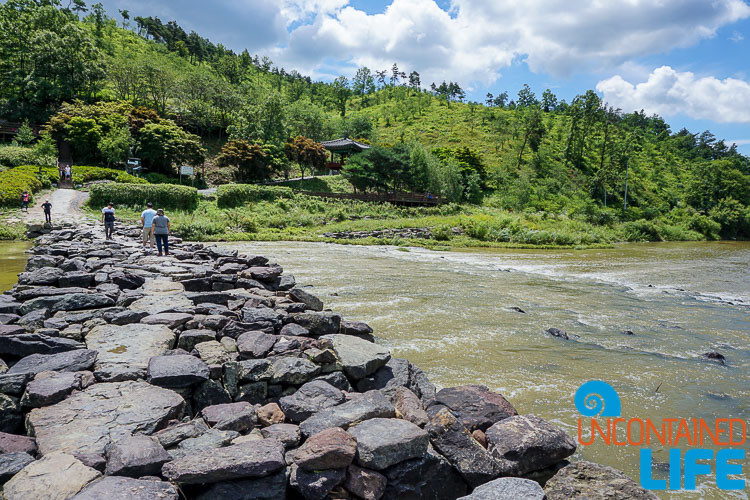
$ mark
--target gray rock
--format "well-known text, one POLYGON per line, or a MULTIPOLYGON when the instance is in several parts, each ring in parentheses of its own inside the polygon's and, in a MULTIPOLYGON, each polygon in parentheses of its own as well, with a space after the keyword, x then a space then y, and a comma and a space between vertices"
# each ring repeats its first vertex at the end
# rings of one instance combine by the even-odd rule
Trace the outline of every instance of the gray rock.
POLYGON ((265 356, 271 350, 278 339, 278 337, 260 332, 251 331, 241 334, 237 339, 237 348, 242 358, 260 358, 265 356))
POLYGON ((310 471, 324 469, 338 469, 345 468, 351 465, 357 451, 357 441, 352 435, 340 428, 330 428, 309 437, 301 447, 292 453, 292 458, 295 464, 304 469, 310 471))
POLYGON ((375 372, 389 361, 390 357, 389 351, 383 347, 356 337, 344 335, 326 335, 320 339, 331 343, 334 351, 343 367, 344 372, 351 378, 356 380, 361 379, 375 372))
POLYGON ((16 299, 22 302, 35 298, 69 294, 76 293, 91 293, 89 289, 76 287, 67 287, 45 286, 41 286, 37 287, 22 290, 15 294, 16 299))
POLYGON ((32 311, 21 317, 14 323, 17 325, 23 327, 26 331, 33 332, 38 329, 44 327, 44 323, 49 314, 47 309, 38 309, 33 311, 32 311))
POLYGON ((43 255, 34 255, 29 258, 26 264, 26 271, 33 271, 45 267, 49 267, 51 268, 56 267, 63 261, 63 257, 59 256, 43 255))
POLYGON ((7 432, 15 432, 20 425, 22 421, 21 407, 17 398, 9 396, 5 394, 0 394, 0 431, 7 432))
POLYGON ((229 403, 233 400, 219 381, 210 379, 196 386, 193 392, 192 403, 193 409, 196 414, 204 408, 208 406, 229 403))
POLYGON ((309 471, 299 468, 295 463, 291 467, 291 472, 289 482, 292 488, 298 492, 305 500, 323 500, 336 487, 343 483, 346 477, 346 469, 334 469, 313 471, 309 471))
POLYGON ((198 437, 210 428, 202 418, 196 418, 188 422, 177 424, 156 432, 153 436, 159 440, 160 444, 166 448, 173 446, 186 439, 198 437))
POLYGON ((212 340, 210 341, 202 342, 195 345, 195 349, 198 353, 201 359, 202 359, 209 365, 222 365, 230 360, 229 355, 219 341, 212 340))
POLYGON ((12 367, 7 371, 8 375, 19 374, 35 375, 43 371, 60 371, 73 372, 87 370, 91 368, 96 360, 98 355, 97 351, 85 349, 78 349, 71 351, 50 355, 35 354, 25 357, 20 360, 12 367))
POLYGON ((56 452, 31 463, 10 479, 3 487, 3 499, 8 500, 64 500, 79 492, 83 487, 100 476, 99 472, 82 464, 79 460, 70 455, 56 452))
POLYGON ((0 295, 0 313, 4 314, 8 314, 19 315, 21 306, 22 304, 16 301, 9 296, 5 295, 0 295))
POLYGON ((391 499, 412 498, 417 499, 453 500, 467 493, 467 486, 459 475, 446 459, 439 454, 430 446, 426 454, 422 457, 405 461, 386 469, 383 473, 388 479, 383 499, 391 499))
POLYGON ((36 438, 40 453, 44 455, 57 450, 80 454, 104 454, 106 446, 111 442, 131 435, 135 431, 150 434, 162 427, 170 420, 181 416, 185 403, 182 397, 172 391, 142 382, 97 383, 82 391, 74 393, 61 402, 54 405, 32 410, 27 417, 27 428, 36 438))
POLYGON ((564 331, 560 329, 556 328, 549 328, 544 331, 551 336, 561 338, 567 340, 569 339, 569 335, 564 331))
POLYGON ((220 404, 206 407, 201 410, 201 415, 208 424, 217 429, 224 430, 231 430, 239 432, 244 432, 255 426, 257 422, 257 418, 254 407, 249 402, 238 402, 234 403, 220 404))
POLYGON ((306 336, 310 334, 309 330, 300 325, 293 323, 288 323, 282 327, 279 333, 282 336, 306 336))
POLYGON ((0 336, 0 354, 6 354, 19 357, 28 356, 32 354, 55 354, 69 351, 77 349, 83 349, 87 346, 79 342, 70 339, 36 334, 20 334, 22 335, 4 336, 0 336))
POLYGON ((474 487, 489 481, 501 475, 502 469, 484 447, 479 444, 449 409, 443 407, 429 422, 426 427, 432 444, 453 466, 470 486, 474 487))
POLYGON ((198 496, 196 500, 224 500, 228 499, 237 500, 276 500, 286 498, 287 486, 287 479, 285 471, 281 471, 262 478, 218 482, 213 484, 205 491, 198 496))
POLYGON ((148 475, 158 475, 163 464, 172 459, 157 439, 143 435, 134 435, 110 444, 108 451, 106 475, 126 476, 136 478, 148 475))
POLYGON ((455 414, 469 431, 479 430, 486 431, 490 426, 499 421, 518 414, 515 408, 501 394, 490 391, 487 387, 480 385, 466 385, 457 387, 445 388, 438 392, 435 399, 436 403, 446 406, 455 414))
POLYGON ((281 327, 282 314, 275 310, 264 306, 259 307, 244 307, 242 310, 242 321, 251 324, 261 324, 266 323, 276 327, 281 327))
POLYGON ((341 320, 341 316, 337 314, 328 312, 306 312, 304 313, 295 313, 290 315, 289 319, 293 322, 309 330, 311 335, 317 336, 321 335, 338 334, 340 330, 341 320))
POLYGON ((305 290, 300 288, 295 288, 291 290, 290 289, 289 294, 295 301, 303 303, 307 306, 307 308, 313 311, 322 311, 324 306, 323 302, 317 297, 311 294, 305 290))
POLYGON ((195 453, 175 460, 164 465, 161 473, 168 479, 181 484, 209 483, 251 477, 261 477, 266 476, 284 467, 283 446, 278 441, 265 439, 257 441, 250 441, 222 448, 195 453))
POLYGON ((90 273, 78 271, 65 273, 63 274, 58 281, 58 285, 61 287, 75 287, 88 288, 94 281, 94 273, 90 273))
POLYGON ((20 316, 16 314, 0 313, 0 325, 9 325, 15 323, 22 316, 20 316))
POLYGON ((175 313, 163 312, 146 316, 141 319, 141 323, 148 325, 164 325, 170 328, 176 328, 184 324, 188 321, 192 319, 192 315, 184 313, 175 313))
POLYGON ((140 311, 124 310, 126 311, 119 312, 113 315, 110 321, 112 324, 121 326, 136 323, 138 323, 149 314, 143 311, 140 311))
MULTIPOLYGON (((472 493, 459 499, 460 500, 515 500, 519 499, 530 500, 546 500, 544 491, 537 482, 528 479, 518 478, 499 478, 485 484, 481 485, 474 489, 472 493)), ((573 497, 564 497, 567 499, 573 497)))
POLYGON ((297 447, 301 439, 301 434, 298 426, 293 424, 279 423, 278 424, 274 424, 261 429, 262 437, 268 439, 275 439, 282 443, 286 449, 297 447))
POLYGON ((21 273, 18 279, 18 283, 22 285, 56 285, 59 279, 66 274, 63 270, 55 267, 40 267, 32 271, 21 273))
POLYGON ((243 401, 255 404, 261 404, 268 398, 268 384, 265 382, 252 382, 254 383, 243 384, 239 386, 235 401, 243 401))
POLYGON ((0 325, 0 336, 20 335, 26 333, 26 329, 19 325, 0 325))
POLYGON ((364 394, 357 394, 348 402, 320 411, 300 424, 300 428, 304 436, 309 436, 333 427, 347 428, 351 425, 373 418, 395 418, 395 409, 389 400, 379 391, 370 391, 364 394))
POLYGON ((326 382, 335 387, 345 392, 353 392, 353 389, 349 381, 343 373, 339 371, 334 372, 330 373, 316 377, 314 380, 318 380, 326 382))
POLYGON ((357 441, 357 463, 364 467, 378 470, 382 470, 403 461, 424 456, 427 450, 429 439, 427 432, 410 422, 400 419, 374 418, 356 425, 349 430, 357 441))
POLYGON ((94 328, 86 335, 86 342, 89 348, 98 351, 99 355, 95 368, 95 374, 98 380, 107 381, 120 381, 146 377, 149 360, 154 356, 162 355, 173 347, 175 340, 175 335, 167 326, 161 325, 130 324, 121 326, 115 325, 101 325, 94 328))
POLYGON ((436 391, 434 385, 430 383, 426 376, 420 369, 404 359, 395 358, 391 358, 386 364, 371 375, 362 379, 357 382, 357 388, 360 392, 364 392, 377 389, 392 397, 398 387, 406 387, 416 394, 422 401, 425 407, 434 401, 436 391))
POLYGON ((142 480, 125 477, 107 476, 91 483, 69 500, 157 500, 178 500, 179 496, 177 488, 173 485, 164 481, 142 480))
MULTIPOLYGON (((82 389, 85 374, 80 372, 42 372, 32 381, 26 385, 26 391, 21 401, 22 406, 34 408, 51 405, 63 400, 74 390, 78 390, 82 389)), ((89 378, 94 378, 90 372, 86 372, 89 378)))
POLYGON ((623 473, 613 468, 585 461, 580 461, 566 466, 558 471, 545 485, 545 491, 548 500, 565 500, 573 498, 595 500, 658 500, 657 496, 653 493, 644 489, 623 473))
POLYGON ((29 374, 2 374, 0 377, 0 393, 12 395, 20 395, 24 392, 25 385, 30 376, 29 374))
POLYGON ((344 488, 358 497, 364 500, 379 500, 384 494, 387 482, 387 478, 380 473, 372 470, 361 468, 355 465, 351 465, 347 469, 346 479, 344 483, 344 488))
POLYGON ((51 313, 62 311, 74 311, 106 307, 113 305, 116 302, 108 296, 100 293, 76 293, 64 295, 47 297, 40 297, 24 302, 20 309, 21 314, 26 314, 34 310, 47 308, 51 313))
POLYGON ((3 484, 29 464, 35 460, 32 456, 24 452, 12 452, 10 453, 6 453, 0 454, 0 484, 3 484))
POLYGON ((185 350, 189 352, 193 350, 197 344, 214 340, 216 340, 216 334, 214 331, 206 329, 189 329, 191 330, 186 330, 180 333, 177 344, 177 347, 185 350))
POLYGON ((346 335, 352 335, 360 337, 366 340, 372 341, 372 336, 373 330, 370 326, 363 322, 358 321, 342 320, 340 329, 340 333, 346 335))
POLYGON ((215 429, 209 429, 200 435, 193 438, 184 439, 179 443, 177 448, 170 449, 169 452, 174 459, 192 455, 198 452, 225 447, 231 443, 233 439, 237 438, 240 434, 236 431, 232 431, 215 429))
POLYGON ((270 367, 270 383, 278 383, 298 385, 303 384, 321 372, 321 367, 306 359, 290 357, 283 357, 275 360, 270 367))
POLYGON ((190 355, 163 355, 153 357, 148 361, 147 377, 147 381, 152 384, 164 387, 188 387, 194 384, 202 382, 209 379, 209 367, 200 359, 190 355))
POLYGON ((344 393, 340 390, 326 382, 318 380, 314 380, 301 386, 294 394, 280 398, 279 404, 287 418, 291 421, 299 423, 305 420, 321 410, 343 403, 345 399, 344 393))
POLYGON ((532 415, 510 417, 494 424, 486 433, 488 444, 488 450, 499 465, 502 475, 507 476, 511 475, 515 476, 522 475, 551 466, 573 454, 576 449, 575 441, 563 431, 558 429, 540 418, 532 415))

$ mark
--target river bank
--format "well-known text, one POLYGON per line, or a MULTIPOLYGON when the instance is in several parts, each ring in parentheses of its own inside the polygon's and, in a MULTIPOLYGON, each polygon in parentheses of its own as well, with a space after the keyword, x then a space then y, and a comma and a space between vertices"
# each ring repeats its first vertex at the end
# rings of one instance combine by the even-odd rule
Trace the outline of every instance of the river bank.
POLYGON ((3 452, 14 452, 14 470, 3 490, 5 500, 46 497, 49 487, 79 498, 102 498, 125 489, 177 499, 176 484, 188 498, 224 498, 236 492, 256 492, 270 498, 354 495, 364 498, 457 498, 480 486, 530 498, 543 497, 538 483, 505 477, 530 476, 545 484, 548 499, 569 498, 568 492, 616 488, 641 498, 654 498, 613 469, 582 462, 566 467, 564 459, 576 450, 572 437, 540 418, 520 414, 502 395, 474 385, 439 389, 411 362, 393 357, 384 346, 372 342, 370 327, 323 310, 325 305, 266 258, 176 241, 169 259, 145 254, 136 240, 138 229, 121 228, 114 242, 105 242, 96 226, 59 229, 39 238, 18 285, 1 297, 3 320, 0 350, 9 370, 0 377, 4 403, 2 414, 3 452))

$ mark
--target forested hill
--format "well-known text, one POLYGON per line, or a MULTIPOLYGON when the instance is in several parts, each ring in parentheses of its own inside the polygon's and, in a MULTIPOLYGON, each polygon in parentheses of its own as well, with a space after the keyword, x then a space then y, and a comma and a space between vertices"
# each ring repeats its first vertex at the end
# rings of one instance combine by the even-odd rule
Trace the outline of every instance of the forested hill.
POLYGON ((673 131, 661 117, 612 109, 592 91, 584 91, 569 103, 558 99, 548 90, 528 88, 487 98, 483 103, 465 102, 465 93, 456 82, 422 82, 417 68, 360 69, 351 80, 341 76, 332 83, 315 82, 293 70, 278 67, 266 57, 232 51, 174 23, 123 11, 119 19, 108 18, 100 3, 88 7, 80 0, 75 0, 65 9, 58 0, 9 0, 0 6, 0 115, 2 119, 42 124, 53 118, 50 130, 72 143, 77 157, 92 163, 111 163, 133 147, 149 162, 148 148, 170 151, 160 141, 171 140, 169 147, 190 144, 188 158, 164 157, 151 162, 152 169, 168 169, 173 161, 211 161, 213 156, 229 138, 256 143, 282 163, 284 146, 291 137, 302 136, 320 141, 344 135, 365 139, 378 145, 369 165, 364 160, 351 175, 363 187, 395 187, 445 192, 451 176, 441 165, 456 161, 461 175, 454 197, 506 209, 581 214, 602 224, 614 218, 651 220, 660 217, 691 221, 691 230, 710 232, 710 221, 719 222, 723 236, 750 235, 750 160, 708 132, 673 131), (147 142, 133 121, 158 122, 147 142), (119 112, 127 116, 128 130, 99 116, 119 112), (122 104, 87 106, 104 101, 122 104), (626 184, 628 209, 624 211, 626 184), (154 110, 160 117, 147 118, 154 110))

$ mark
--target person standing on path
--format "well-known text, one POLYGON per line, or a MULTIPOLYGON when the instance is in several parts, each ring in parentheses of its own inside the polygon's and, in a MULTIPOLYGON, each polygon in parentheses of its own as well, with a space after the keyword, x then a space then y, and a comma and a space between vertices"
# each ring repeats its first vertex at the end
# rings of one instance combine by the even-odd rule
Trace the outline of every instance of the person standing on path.
POLYGON ((21 196, 21 209, 26 211, 28 214, 28 205, 30 200, 30 196, 28 192, 24 191, 21 196))
POLYGON ((153 204, 148 201, 146 210, 143 211, 141 215, 141 222, 143 230, 143 247, 146 248, 147 241, 149 244, 149 252, 153 251, 155 240, 152 223, 157 213, 153 208, 153 204))
POLYGON ((48 198, 41 206, 43 209, 45 217, 45 223, 51 223, 51 211, 52 205, 49 200, 48 198))
POLYGON ((169 255, 169 247, 168 238, 171 225, 170 223, 170 219, 164 215, 163 209, 158 209, 156 215, 153 220, 153 230, 156 240, 158 252, 158 256, 169 255), (162 247, 164 251, 162 254, 162 247))
POLYGON ((107 240, 111 240, 114 228, 115 216, 115 210, 113 207, 113 203, 109 202, 107 207, 102 209, 102 221, 104 225, 105 231, 105 236, 107 240))
POLYGON ((66 165, 65 170, 65 175, 66 179, 71 180, 72 178, 72 173, 70 165, 66 165))

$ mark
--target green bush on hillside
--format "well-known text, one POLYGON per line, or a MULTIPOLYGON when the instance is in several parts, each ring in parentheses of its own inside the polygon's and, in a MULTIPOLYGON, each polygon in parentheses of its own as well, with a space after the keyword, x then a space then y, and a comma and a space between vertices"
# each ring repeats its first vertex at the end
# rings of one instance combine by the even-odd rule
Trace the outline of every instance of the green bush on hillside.
POLYGON ((4 146, 0 147, 0 166, 9 168, 16 167, 21 165, 40 164, 47 166, 53 166, 56 158, 39 154, 39 152, 33 148, 20 146, 10 145, 12 146, 4 146))
POLYGON ((230 208, 240 206, 247 203, 262 201, 274 201, 278 199, 290 199, 295 196, 291 188, 278 186, 267 186, 244 184, 231 184, 227 185, 219 186, 217 192, 217 203, 220 208, 230 208))
POLYGON ((140 208, 148 202, 154 203, 155 208, 193 210, 198 205, 199 195, 196 189, 192 187, 163 184, 129 184, 111 183, 94 185, 91 187, 89 204, 94 207, 104 206, 110 201, 117 205, 140 208))
POLYGON ((19 207, 21 194, 26 191, 32 194, 42 189, 44 184, 34 175, 24 170, 17 168, 6 171, 0 172, 0 206, 5 207, 19 207))

